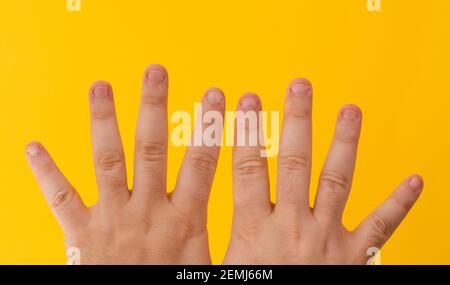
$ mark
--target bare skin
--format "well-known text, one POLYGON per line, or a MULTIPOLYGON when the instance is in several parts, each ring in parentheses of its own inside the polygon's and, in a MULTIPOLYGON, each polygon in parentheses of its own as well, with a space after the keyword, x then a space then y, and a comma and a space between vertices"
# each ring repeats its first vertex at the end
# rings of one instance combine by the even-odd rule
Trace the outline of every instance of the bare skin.
MULTIPOLYGON (((132 191, 128 190, 123 148, 117 122, 111 86, 105 82, 97 82, 92 86, 89 96, 90 103, 93 156, 99 192, 99 202, 91 208, 86 208, 77 192, 59 170, 43 146, 35 141, 27 146, 27 157, 31 168, 48 203, 64 232, 66 247, 79 247, 81 254, 81 264, 211 264, 206 224, 207 204, 219 154, 219 147, 194 146, 188 148, 178 176, 177 184, 173 192, 168 196, 166 189, 168 127, 167 114, 168 78, 165 68, 158 65, 152 65, 145 71, 141 103, 135 138, 134 178, 132 191)), ((203 111, 216 110, 223 114, 225 106, 223 92, 212 87, 203 98, 203 111)))
MULTIPOLYGON (((151 65, 144 75, 142 98, 136 132, 133 191, 128 190, 123 149, 117 123, 111 86, 105 82, 95 82, 89 94, 90 101, 93 155, 100 199, 94 207, 86 208, 77 192, 59 170, 43 146, 35 141, 27 146, 28 161, 48 203, 64 232, 66 246, 80 248, 82 264, 211 264, 206 225, 207 204, 219 154, 219 147, 188 147, 174 191, 168 195, 166 185, 168 127, 167 118, 168 77, 165 69, 158 65, 151 65)), ((362 116, 357 106, 345 106, 340 113, 332 146, 322 172, 314 208, 309 207, 309 192, 311 168, 311 131, 312 87, 305 79, 296 79, 291 84, 286 99, 285 118, 280 146, 276 206, 270 202, 266 159, 261 157, 261 147, 240 146, 234 148, 233 163, 234 217, 231 239, 224 263, 229 264, 355 264, 367 262, 367 249, 374 247, 381 248, 404 218, 423 190, 423 179, 418 176, 412 176, 404 181, 394 193, 355 230, 350 232, 342 225, 341 218, 351 188, 362 116)), ((203 112, 214 110, 224 113, 225 103, 222 91, 212 87, 203 98, 203 112)), ((255 94, 246 94, 240 100, 239 109, 245 111, 259 111, 262 103, 255 94)), ((258 131, 247 128, 246 133, 258 131)))
MULTIPOLYGON (((310 207, 309 199, 311 168, 311 139, 312 87, 306 79, 295 79, 287 90, 285 109, 285 116, 281 138, 278 161, 277 200, 276 204, 271 203, 269 195, 269 179, 266 159, 260 156, 261 147, 235 147, 233 155, 233 172, 234 216, 230 243, 224 262, 226 264, 365 264, 369 257, 366 252, 372 247, 381 248, 405 217, 418 198, 423 188, 423 179, 419 176, 412 176, 405 180, 400 185, 382 205, 371 214, 353 231, 347 230, 342 223, 342 215, 351 189, 362 119, 362 114, 358 107, 351 105, 343 107, 339 114, 333 141, 321 173, 318 190, 313 208, 310 207)), ((254 94, 246 94, 241 98, 238 108, 245 111, 257 111, 261 109, 260 99, 254 94)), ((247 133, 258 130, 247 129, 247 133)))

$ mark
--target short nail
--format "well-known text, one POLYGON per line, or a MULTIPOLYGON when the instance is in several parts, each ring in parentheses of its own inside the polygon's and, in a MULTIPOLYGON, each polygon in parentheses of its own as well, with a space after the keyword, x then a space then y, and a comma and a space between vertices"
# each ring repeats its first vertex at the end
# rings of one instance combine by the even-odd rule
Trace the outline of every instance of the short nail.
POLYGON ((259 102, 257 98, 252 97, 248 97, 243 99, 242 100, 240 103, 241 107, 246 110, 255 110, 259 109, 259 102))
POLYGON ((359 117, 359 113, 356 111, 352 109, 345 109, 343 112, 343 118, 345 118, 345 119, 353 121, 358 119, 359 117))
POLYGON ((158 70, 149 70, 147 76, 148 80, 153 82, 155 83, 159 83, 163 81, 165 77, 165 74, 162 72, 158 70))
POLYGON ((309 86, 302 84, 296 84, 292 86, 291 89, 292 94, 296 96, 310 96, 311 94, 311 90, 310 86, 309 86))
POLYGON ((109 88, 105 86, 98 86, 93 90, 93 94, 95 98, 99 99, 100 98, 104 98, 108 96, 109 94, 109 88))
POLYGON ((409 179, 408 183, 411 188, 415 190, 420 190, 422 186, 423 183, 421 178, 417 176, 414 176, 409 179))
POLYGON ((28 146, 26 150, 27 155, 30 157, 35 157, 39 155, 41 151, 41 149, 39 145, 37 145, 33 144, 33 145, 28 146))
POLYGON ((219 90, 213 89, 214 90, 210 90, 207 95, 207 99, 208 103, 213 104, 219 104, 223 102, 224 100, 224 98, 222 94, 219 90))

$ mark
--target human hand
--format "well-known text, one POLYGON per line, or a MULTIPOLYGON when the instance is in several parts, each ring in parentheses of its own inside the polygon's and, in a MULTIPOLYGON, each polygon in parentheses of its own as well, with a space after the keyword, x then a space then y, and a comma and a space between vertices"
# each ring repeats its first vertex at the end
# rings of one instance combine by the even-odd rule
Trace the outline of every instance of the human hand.
MULTIPOLYGON (((90 103, 93 155, 99 194, 99 202, 91 208, 85 207, 78 194, 57 167, 43 146, 38 143, 32 143, 27 146, 27 159, 48 203, 64 232, 66 246, 80 248, 81 264, 210 264, 210 259, 206 223, 207 203, 219 153, 219 147, 193 146, 188 148, 180 170, 174 191, 168 195, 166 191, 167 148, 168 134, 167 110, 168 78, 166 70, 158 65, 152 65, 146 71, 143 82, 143 90, 135 140, 134 177, 132 193, 128 190, 124 154, 116 118, 111 86, 105 82, 96 82, 92 87, 89 95, 90 103)), ((223 92, 212 87, 202 99, 203 112, 215 110, 223 114, 225 106, 223 92)))
MULTIPOLYGON (((235 147, 233 155, 233 172, 234 216, 230 243, 224 262, 226 264, 365 264, 369 257, 366 252, 372 247, 381 248, 408 213, 423 189, 423 179, 418 176, 413 176, 403 182, 396 191, 355 230, 351 232, 344 227, 341 220, 350 190, 354 171, 362 118, 362 114, 358 107, 351 105, 345 106, 339 114, 332 144, 320 177, 314 208, 310 207, 309 198, 311 167, 311 134, 312 86, 306 79, 296 79, 291 84, 286 96, 284 125, 280 142, 277 183, 277 201, 274 206, 270 201, 267 162, 260 154, 262 146, 247 146, 235 147)), ((259 111, 262 107, 259 99, 254 93, 242 96, 238 109, 246 111, 259 111)), ((247 128, 245 133, 258 132, 258 128, 254 129, 247 128)))

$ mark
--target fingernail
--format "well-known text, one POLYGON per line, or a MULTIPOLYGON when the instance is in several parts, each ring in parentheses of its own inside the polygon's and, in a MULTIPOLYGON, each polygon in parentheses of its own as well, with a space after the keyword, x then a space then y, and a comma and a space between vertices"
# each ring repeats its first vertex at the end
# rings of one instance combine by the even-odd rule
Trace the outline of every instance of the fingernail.
POLYGON ((351 121, 357 120, 359 117, 359 112, 356 111, 352 109, 345 109, 342 114, 343 118, 344 118, 351 121))
POLYGON ((32 144, 27 147, 26 152, 29 157, 35 157, 39 155, 41 151, 41 147, 40 146, 36 144, 32 144))
POLYGON ((109 88, 105 86, 97 86, 99 87, 95 87, 95 89, 93 91, 94 98, 99 99, 104 98, 108 96, 109 96, 109 88))
POLYGON ((245 97, 247 98, 243 98, 240 103, 242 109, 247 110, 255 110, 259 109, 259 101, 257 98, 253 97, 245 97))
POLYGON ((414 176, 409 179, 408 183, 411 188, 415 190, 420 190, 422 188, 423 182, 421 177, 417 176, 414 176))
POLYGON ((207 98, 208 103, 213 104, 219 104, 223 102, 224 101, 224 97, 222 93, 218 90, 216 89, 212 89, 208 91, 207 98))
POLYGON ((147 76, 148 80, 155 83, 159 83, 163 81, 165 78, 165 74, 162 72, 158 70, 149 70, 147 76))
POLYGON ((311 94, 311 87, 303 84, 296 84, 291 87, 291 93, 296 96, 310 96, 311 94))

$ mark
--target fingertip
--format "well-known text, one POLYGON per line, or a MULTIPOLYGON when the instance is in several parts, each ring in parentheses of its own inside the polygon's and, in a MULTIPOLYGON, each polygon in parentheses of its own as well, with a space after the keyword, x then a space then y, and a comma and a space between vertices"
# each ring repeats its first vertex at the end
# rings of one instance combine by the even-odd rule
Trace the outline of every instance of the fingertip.
POLYGON ((357 105, 349 104, 342 107, 340 111, 337 119, 337 123, 335 131, 335 138, 337 141, 354 144, 357 144, 360 136, 362 123, 362 114, 361 110, 357 105))
POLYGON ((102 80, 97 80, 91 85, 89 94, 91 99, 102 99, 111 96, 112 92, 112 87, 110 83, 106 81, 102 80))
POLYGON ((157 83, 161 83, 166 81, 168 77, 168 73, 165 67, 159 64, 150 64, 146 69, 144 75, 144 80, 148 82, 156 84, 157 83))
POLYGON ((424 185, 424 180, 422 176, 418 175, 412 175, 408 180, 408 185, 410 188, 412 190, 419 194, 422 192, 424 185))
POLYGON ((258 95, 254 93, 249 92, 241 96, 240 101, 239 99, 238 109, 241 110, 246 111, 257 110, 261 110, 261 101, 258 95))
POLYGON ((25 149, 26 157, 29 164, 31 170, 35 177, 40 177, 47 173, 51 170, 51 164, 48 163, 52 161, 44 146, 40 142, 36 141, 31 141, 33 142, 28 143, 25 149))
POLYGON ((42 153, 43 149, 43 147, 41 143, 36 141, 32 141, 26 145, 25 150, 26 156, 30 159, 37 157, 42 153))
POLYGON ((340 114, 340 118, 350 121, 360 121, 362 118, 362 111, 359 106, 352 104, 347 104, 341 108, 340 114))
POLYGON ((290 84, 289 85, 289 90, 288 94, 290 95, 297 96, 312 96, 312 85, 310 81, 304 78, 297 78, 293 80, 292 80, 290 84))
POLYGON ((225 97, 223 92, 220 88, 214 87, 210 87, 206 92, 204 98, 208 104, 219 106, 224 106, 225 101, 225 97))

